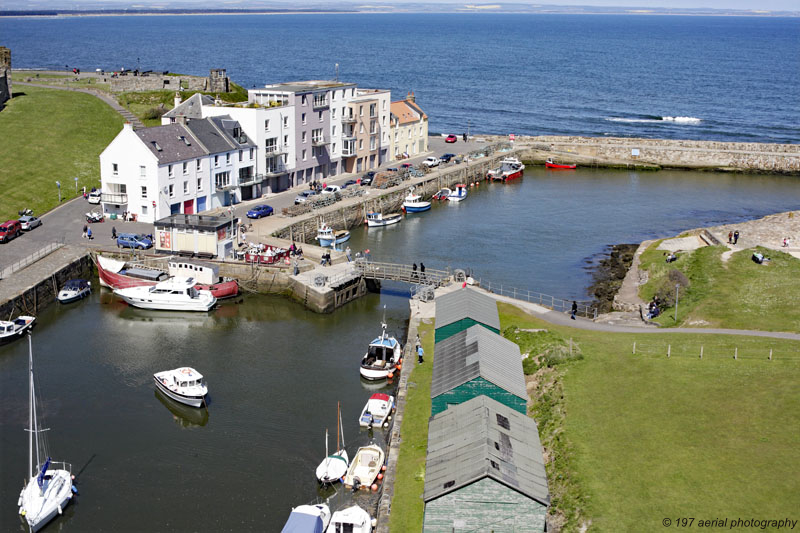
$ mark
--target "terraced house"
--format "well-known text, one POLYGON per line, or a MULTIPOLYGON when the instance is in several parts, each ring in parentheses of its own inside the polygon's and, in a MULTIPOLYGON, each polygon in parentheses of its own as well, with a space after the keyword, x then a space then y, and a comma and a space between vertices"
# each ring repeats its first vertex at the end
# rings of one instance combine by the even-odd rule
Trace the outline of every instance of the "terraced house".
POLYGON ((391 103, 392 152, 395 159, 414 156, 428 151, 428 117, 416 103, 414 92, 409 92, 406 99, 391 103))

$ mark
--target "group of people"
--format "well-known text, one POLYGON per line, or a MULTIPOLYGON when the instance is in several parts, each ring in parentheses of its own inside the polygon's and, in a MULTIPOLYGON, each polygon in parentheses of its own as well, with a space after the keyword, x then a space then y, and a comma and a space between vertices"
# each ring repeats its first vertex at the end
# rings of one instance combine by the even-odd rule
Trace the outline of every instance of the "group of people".
POLYGON ((411 280, 425 280, 425 267, 424 263, 420 263, 419 270, 416 263, 413 263, 412 268, 411 280))
POLYGON ((648 308, 647 319, 649 320, 654 318, 660 315, 659 299, 658 296, 654 296, 653 300, 648 304, 648 308))
POLYGON ((328 250, 326 252, 322 254, 321 259, 320 265, 325 266, 330 266, 332 265, 331 254, 328 250))
POLYGON ((93 239, 92 230, 91 228, 84 224, 83 229, 82 237, 91 240, 93 239))
POLYGON ((303 259, 303 251, 301 247, 297 247, 295 243, 293 241, 289 248, 289 255, 298 259, 303 259))
POLYGON ((790 245, 790 241, 789 237, 785 237, 783 240, 782 247, 784 247, 788 248, 790 245))
POLYGON ((321 183, 318 181, 314 180, 309 182, 309 189, 318 192, 322 191, 327 185, 325 182, 321 183))
POLYGON ((731 244, 736 245, 740 234, 738 230, 734 230, 736 231, 729 231, 728 238, 728 243, 731 244))

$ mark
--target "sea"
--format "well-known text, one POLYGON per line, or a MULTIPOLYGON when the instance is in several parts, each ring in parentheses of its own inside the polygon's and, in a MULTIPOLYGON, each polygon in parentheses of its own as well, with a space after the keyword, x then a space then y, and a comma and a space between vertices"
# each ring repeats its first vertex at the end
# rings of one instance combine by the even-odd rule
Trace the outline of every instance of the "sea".
POLYGON ((656 138, 800 143, 800 18, 618 15, 411 13, 383 14, 222 15, 0 18, 0 44, 11 48, 14 68, 105 70, 135 69, 207 75, 211 68, 226 68, 230 79, 246 88, 287 81, 336 78, 365 87, 389 89, 396 100, 412 92, 427 115, 432 133, 623 136, 656 138))

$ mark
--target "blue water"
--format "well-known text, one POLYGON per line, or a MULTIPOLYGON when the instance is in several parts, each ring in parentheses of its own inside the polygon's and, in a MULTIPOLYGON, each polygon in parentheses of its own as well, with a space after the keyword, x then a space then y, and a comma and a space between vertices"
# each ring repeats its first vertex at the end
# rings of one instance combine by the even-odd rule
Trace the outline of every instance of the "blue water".
POLYGON ((0 43, 11 48, 13 65, 19 68, 64 68, 65 64, 82 70, 136 68, 207 75, 210 68, 225 67, 234 81, 248 88, 272 82, 334 78, 335 62, 340 64, 340 78, 366 87, 390 88, 397 99, 412 90, 430 118, 430 131, 495 133, 589 135, 800 143, 800 18, 571 15, 463 14, 387 14, 327 15, 88 17, 30 19, 0 19, 0 43))

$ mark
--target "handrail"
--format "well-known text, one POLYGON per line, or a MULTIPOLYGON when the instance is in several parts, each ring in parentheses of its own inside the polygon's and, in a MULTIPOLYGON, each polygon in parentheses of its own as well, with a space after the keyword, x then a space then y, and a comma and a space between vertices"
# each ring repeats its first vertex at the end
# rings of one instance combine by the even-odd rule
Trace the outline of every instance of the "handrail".
POLYGON ((23 259, 16 262, 0 270, 0 279, 8 278, 9 276, 48 255, 54 251, 64 246, 64 241, 52 243, 23 259))
POLYGON ((442 270, 428 269, 424 272, 421 272, 408 265, 400 264, 373 262, 369 261, 364 258, 357 258, 354 264, 359 273, 366 278, 399 281, 416 284, 431 285, 438 287, 444 286, 450 283, 451 275, 449 271, 442 270))
MULTIPOLYGON (((534 303, 561 312, 570 312, 572 307, 573 300, 566 300, 542 293, 514 287, 505 286, 502 284, 493 284, 489 281, 480 279, 476 282, 480 287, 492 293, 534 303)), ((590 301, 576 301, 577 307, 576 315, 593 319, 597 318, 598 311, 596 307, 592 307, 590 301)))

